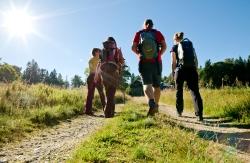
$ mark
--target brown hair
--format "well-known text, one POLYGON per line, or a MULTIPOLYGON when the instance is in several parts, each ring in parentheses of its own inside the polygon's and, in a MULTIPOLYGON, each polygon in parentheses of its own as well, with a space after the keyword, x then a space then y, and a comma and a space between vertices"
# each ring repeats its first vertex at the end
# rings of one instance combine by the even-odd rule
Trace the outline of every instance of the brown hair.
POLYGON ((184 35, 184 33, 182 32, 178 32, 174 34, 174 38, 172 39, 177 40, 178 40, 178 41, 183 39, 184 35))
POLYGON ((95 53, 99 51, 101 51, 101 49, 97 48, 93 48, 92 51, 92 55, 95 56, 95 53))

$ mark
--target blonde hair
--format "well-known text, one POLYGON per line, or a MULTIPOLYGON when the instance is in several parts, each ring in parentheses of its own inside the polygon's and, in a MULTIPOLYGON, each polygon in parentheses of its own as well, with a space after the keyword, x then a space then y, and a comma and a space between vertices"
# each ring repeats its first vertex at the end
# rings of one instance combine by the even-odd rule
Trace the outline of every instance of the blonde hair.
POLYGON ((183 39, 184 35, 184 33, 182 32, 177 32, 176 34, 175 32, 173 39, 177 41, 181 41, 183 39))

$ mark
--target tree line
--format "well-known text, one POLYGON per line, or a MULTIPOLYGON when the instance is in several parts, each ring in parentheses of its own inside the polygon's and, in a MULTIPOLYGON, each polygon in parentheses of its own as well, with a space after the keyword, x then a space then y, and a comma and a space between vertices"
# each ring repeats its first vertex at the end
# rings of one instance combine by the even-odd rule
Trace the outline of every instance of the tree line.
MULTIPOLYGON (((69 81, 66 79, 64 80, 61 73, 57 73, 56 69, 54 69, 50 72, 44 68, 40 68, 37 62, 33 59, 33 60, 28 62, 23 72, 22 73, 22 68, 15 65, 11 65, 7 63, 3 62, 2 64, 0 61, 0 82, 9 83, 14 82, 12 81, 20 80, 28 84, 44 83, 45 84, 62 87, 68 88, 70 85, 69 81)), ((84 84, 84 83, 79 75, 75 75, 72 79, 71 82, 71 86, 74 87, 78 87, 84 84)), ((1 62, 1 57, 0 60, 1 62)))
MULTIPOLYGON (((243 59, 242 57, 236 58, 228 58, 223 61, 212 63, 210 59, 205 62, 205 66, 204 67, 200 67, 198 68, 199 78, 199 83, 201 87, 210 88, 223 88, 224 86, 235 87, 235 86, 239 87, 246 86, 248 87, 250 83, 250 55, 246 58, 248 59, 243 59)), ((170 85, 174 85, 174 81, 172 76, 170 73, 169 76, 164 76, 162 79, 163 82, 168 84, 170 85)))
POLYGON ((205 62, 205 67, 199 69, 200 79, 200 85, 204 87, 215 88, 217 88, 227 86, 249 86, 250 80, 250 54, 246 60, 241 57, 235 59, 233 58, 228 58, 223 61, 212 63, 210 59, 205 62))
MULTIPOLYGON (((212 88, 220 88, 226 86, 249 86, 250 80, 250 54, 246 60, 241 57, 237 58, 228 58, 223 61, 212 63, 210 59, 205 62, 205 66, 198 69, 199 75, 199 82, 201 87, 212 88)), ((44 68, 40 68, 36 61, 34 60, 28 62, 23 72, 21 72, 22 68, 17 66, 6 63, 1 63, 1 57, 0 60, 0 82, 4 82, 8 83, 17 80, 21 80, 29 84, 43 83, 45 84, 63 87, 67 88, 71 85, 73 87, 79 87, 82 85, 86 84, 79 75, 75 75, 71 80, 71 84, 67 79, 65 80, 63 79, 61 73, 57 73, 55 69, 50 72, 44 68)), ((143 94, 141 77, 130 72, 129 67, 125 65, 122 70, 121 81, 119 88, 124 92, 126 92, 131 95, 143 95, 143 94)), ((171 74, 167 76, 163 76, 162 82, 172 86, 175 83, 171 74)), ((86 67, 84 74, 88 77, 88 70, 86 67)))

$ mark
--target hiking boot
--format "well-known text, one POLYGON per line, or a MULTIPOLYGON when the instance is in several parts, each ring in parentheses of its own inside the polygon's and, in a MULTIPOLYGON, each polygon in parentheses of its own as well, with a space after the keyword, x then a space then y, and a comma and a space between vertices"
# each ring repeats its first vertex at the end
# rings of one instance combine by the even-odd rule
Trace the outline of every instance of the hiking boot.
POLYGON ((182 117, 182 112, 178 112, 178 110, 176 114, 177 114, 177 117, 182 117))
POLYGON ((156 114, 156 108, 155 110, 156 103, 155 105, 154 99, 150 99, 148 103, 149 107, 149 110, 147 116, 154 116, 155 112, 156 114))
POLYGON ((199 116, 196 116, 197 121, 203 121, 203 116, 201 115, 197 115, 199 116))
POLYGON ((159 111, 159 105, 157 104, 155 104, 155 113, 158 113, 159 111))
POLYGON ((156 109, 154 108, 149 108, 149 112, 148 110, 147 116, 154 116, 156 112, 156 109))
POLYGON ((95 114, 91 111, 87 111, 87 112, 84 113, 91 116, 92 116, 95 114))

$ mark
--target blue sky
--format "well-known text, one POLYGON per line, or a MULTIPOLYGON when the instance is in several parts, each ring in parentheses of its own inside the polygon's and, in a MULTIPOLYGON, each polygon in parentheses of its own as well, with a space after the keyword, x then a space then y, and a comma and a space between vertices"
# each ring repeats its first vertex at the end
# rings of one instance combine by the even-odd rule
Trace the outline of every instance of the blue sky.
POLYGON ((137 65, 137 59, 130 49, 135 32, 142 28, 143 21, 147 18, 151 18, 154 22, 154 27, 162 32, 167 42, 168 48, 163 58, 163 76, 168 75, 171 70, 170 60, 171 60, 169 52, 173 44, 172 38, 174 33, 178 31, 183 31, 188 38, 193 41, 199 60, 199 65, 204 66, 205 61, 209 59, 213 62, 224 60, 226 58, 237 58, 240 56, 246 59, 250 52, 250 11, 250 2, 246 0, 158 0, 76 0, 72 1, 66 0, 0 0, 0 58, 5 62, 20 66, 24 69, 28 61, 35 59, 41 68, 45 68, 50 71, 55 69, 65 77, 71 78, 74 74, 78 74, 84 78, 84 70, 88 65, 88 61, 93 47, 101 47, 104 40, 109 36, 113 36, 122 50, 127 64, 130 68, 131 72, 138 74, 137 65), (8 32, 1 27, 4 17, 3 13, 11 9, 10 1, 18 8, 23 8, 26 6, 29 15, 38 18, 32 22, 37 34, 27 34, 25 43, 21 38, 16 37, 10 38, 8 32))

